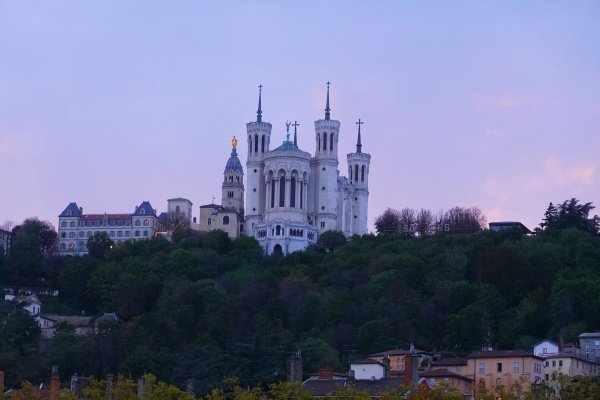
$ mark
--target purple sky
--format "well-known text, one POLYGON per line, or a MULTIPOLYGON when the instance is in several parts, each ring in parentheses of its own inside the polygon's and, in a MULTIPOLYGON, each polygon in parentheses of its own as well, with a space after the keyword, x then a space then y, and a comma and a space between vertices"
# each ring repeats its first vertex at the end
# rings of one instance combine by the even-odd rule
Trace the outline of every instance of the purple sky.
MULTIPOLYGON (((299 147, 314 154, 314 121, 323 117, 326 81, 330 79, 332 118, 340 120, 340 172, 346 173, 345 153, 354 151, 357 118, 363 119, 363 151, 371 154, 369 223, 387 207, 445 209, 456 205, 481 207, 489 220, 520 220, 532 229, 539 223, 548 204, 574 197, 600 205, 599 164, 600 152, 600 2, 482 2, 314 1, 197 2, 105 1, 0 2, 0 222, 37 216, 57 224, 57 215, 73 200, 87 213, 130 212, 144 199, 163 212, 168 198, 187 197, 197 206, 220 198, 220 186, 232 135, 245 138, 245 123, 255 119, 258 84, 263 83, 263 120, 273 123, 272 149, 285 138, 285 120, 299 121, 299 147)), ((247 144, 242 138, 238 149, 245 166, 247 144)))

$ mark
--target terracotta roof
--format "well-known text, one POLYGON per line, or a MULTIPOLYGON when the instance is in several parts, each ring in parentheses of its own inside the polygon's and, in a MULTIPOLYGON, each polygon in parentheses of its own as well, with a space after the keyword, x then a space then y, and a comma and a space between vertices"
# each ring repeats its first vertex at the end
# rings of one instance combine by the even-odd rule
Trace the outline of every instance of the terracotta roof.
POLYGON ((432 366, 462 366, 467 365, 467 359, 465 358, 445 358, 447 359, 442 359, 432 363, 432 366))
POLYGON ((529 357, 542 358, 529 352, 522 350, 490 350, 488 351, 476 351, 469 354, 467 358, 496 358, 525 357, 529 357))
POLYGON ((473 381, 473 379, 454 372, 449 371, 444 369, 435 369, 437 370, 420 371, 419 374, 420 377, 424 377, 428 378, 432 377, 452 377, 470 381, 473 381))

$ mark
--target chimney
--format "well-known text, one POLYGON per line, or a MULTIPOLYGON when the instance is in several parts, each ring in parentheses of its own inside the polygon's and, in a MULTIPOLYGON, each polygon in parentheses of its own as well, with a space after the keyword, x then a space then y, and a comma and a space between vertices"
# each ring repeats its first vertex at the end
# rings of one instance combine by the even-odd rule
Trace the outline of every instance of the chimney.
POLYGON ((333 377, 333 369, 329 368, 321 368, 320 370, 319 368, 318 377, 320 379, 332 379, 333 377))
POLYGON ((384 356, 383 363, 385 366, 385 378, 389 378, 390 376, 390 359, 389 355, 385 355, 387 356, 384 356))
POLYGON ((418 374, 417 376, 418 369, 416 364, 417 358, 412 354, 406 354, 405 357, 405 366, 404 373, 405 385, 417 384, 418 380, 418 374))
POLYGON ((58 366, 54 365, 52 367, 49 388, 49 400, 58 400, 58 396, 60 391, 60 379, 58 370, 58 366))

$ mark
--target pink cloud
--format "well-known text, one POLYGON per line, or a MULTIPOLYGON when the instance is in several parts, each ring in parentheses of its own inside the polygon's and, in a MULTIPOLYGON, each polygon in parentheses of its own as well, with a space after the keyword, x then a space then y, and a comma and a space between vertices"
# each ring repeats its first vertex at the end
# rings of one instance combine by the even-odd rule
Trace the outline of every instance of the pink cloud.
POLYGON ((556 158, 555 156, 550 155, 543 161, 543 167, 541 172, 535 172, 530 174, 529 187, 535 189, 560 188, 575 185, 582 185, 589 186, 593 184, 595 179, 596 165, 592 163, 581 163, 569 164, 556 158))

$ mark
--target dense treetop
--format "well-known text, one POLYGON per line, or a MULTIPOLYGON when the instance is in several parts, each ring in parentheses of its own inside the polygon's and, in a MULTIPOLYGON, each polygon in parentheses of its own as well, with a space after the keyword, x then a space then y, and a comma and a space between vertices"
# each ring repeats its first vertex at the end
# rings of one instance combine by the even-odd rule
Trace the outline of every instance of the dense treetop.
MULTIPOLYGON (((448 355, 463 355, 488 343, 499 349, 528 348, 542 338, 573 340, 584 330, 600 330, 600 239, 596 232, 576 224, 555 224, 554 215, 560 216, 560 208, 547 215, 537 236, 522 236, 517 231, 497 232, 485 231, 469 235, 443 232, 412 236, 403 233, 361 236, 342 241, 337 233, 322 234, 319 245, 285 257, 265 256, 255 239, 244 237, 232 240, 219 230, 201 236, 181 234, 173 244, 161 238, 127 243, 109 250, 101 257, 61 257, 39 256, 20 278, 30 284, 58 286, 60 299, 42 299, 44 312, 96 315, 114 311, 125 321, 90 337, 77 337, 69 326, 60 326, 55 339, 38 347, 38 330, 24 322, 22 313, 5 305, 0 311, 6 330, 19 326, 32 332, 24 337, 0 335, 0 364, 7 373, 7 383, 16 385, 25 377, 33 381, 46 374, 52 364, 60 364, 63 378, 67 378, 74 372, 102 376, 112 371, 136 378, 148 372, 183 389, 191 378, 201 395, 221 386, 225 376, 237 376, 242 387, 273 383, 286 378, 286 357, 294 351, 302 350, 305 374, 326 366, 345 371, 349 360, 397 346, 408 347, 412 342, 419 348, 448 355)), ((3 284, 15 284, 11 255, 0 260, 0 275, 3 284)), ((590 220, 586 204, 580 215, 590 220)))

